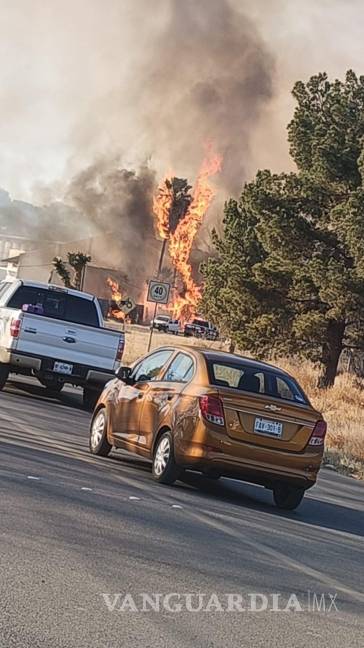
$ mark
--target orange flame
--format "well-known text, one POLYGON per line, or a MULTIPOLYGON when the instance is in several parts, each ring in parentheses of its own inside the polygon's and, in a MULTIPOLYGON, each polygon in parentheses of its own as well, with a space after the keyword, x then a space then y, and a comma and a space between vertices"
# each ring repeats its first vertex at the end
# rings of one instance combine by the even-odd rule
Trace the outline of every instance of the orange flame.
POLYGON ((185 289, 184 295, 178 297, 173 305, 174 318, 185 320, 192 318, 195 313, 197 304, 201 296, 201 288, 195 284, 192 275, 192 269, 189 259, 194 239, 214 196, 214 192, 209 183, 209 178, 214 175, 221 169, 222 157, 209 151, 200 169, 193 192, 193 199, 186 214, 179 223, 174 233, 169 235, 169 252, 174 266, 180 274, 185 289))
MULTIPOLYGON (((117 305, 122 300, 122 296, 118 282, 117 282, 110 277, 108 277, 106 282, 111 289, 112 299, 117 305)), ((125 315, 120 309, 110 308, 109 311, 109 316, 110 316, 116 319, 124 320, 125 315)))
POLYGON ((157 231, 162 239, 167 239, 169 236, 169 218, 170 210, 172 205, 173 197, 172 187, 167 184, 171 177, 167 176, 159 186, 156 194, 153 199, 153 210, 157 231))

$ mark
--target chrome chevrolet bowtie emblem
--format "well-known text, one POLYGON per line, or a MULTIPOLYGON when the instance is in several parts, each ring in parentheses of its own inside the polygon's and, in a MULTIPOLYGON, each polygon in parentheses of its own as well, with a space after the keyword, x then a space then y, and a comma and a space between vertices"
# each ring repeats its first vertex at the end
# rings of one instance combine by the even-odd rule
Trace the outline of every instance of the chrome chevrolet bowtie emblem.
POLYGON ((265 409, 267 409, 271 411, 281 411, 281 407, 279 407, 273 404, 269 404, 271 405, 267 405, 266 404, 265 409))

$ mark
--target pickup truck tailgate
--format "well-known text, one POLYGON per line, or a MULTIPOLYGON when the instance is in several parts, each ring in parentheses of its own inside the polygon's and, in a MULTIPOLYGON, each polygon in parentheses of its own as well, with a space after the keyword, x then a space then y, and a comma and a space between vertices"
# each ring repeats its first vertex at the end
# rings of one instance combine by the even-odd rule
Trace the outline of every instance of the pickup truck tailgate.
POLYGON ((45 355, 54 359, 74 364, 80 364, 111 371, 115 368, 116 357, 121 335, 119 332, 104 328, 99 328, 70 323, 55 319, 42 316, 23 313, 20 317, 22 321, 20 332, 16 344, 16 351, 22 353, 41 357, 45 355))

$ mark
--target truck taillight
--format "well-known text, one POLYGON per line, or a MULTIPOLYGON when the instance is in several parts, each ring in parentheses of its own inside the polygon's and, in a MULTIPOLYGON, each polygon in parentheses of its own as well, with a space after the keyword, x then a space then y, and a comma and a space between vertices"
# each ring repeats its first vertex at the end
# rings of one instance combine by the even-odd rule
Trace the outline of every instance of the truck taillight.
POLYGON ((123 354, 124 348, 124 337, 120 337, 119 340, 116 356, 116 362, 121 362, 123 354))
POLYGON ((225 422, 223 406, 221 400, 216 396, 208 395, 204 395, 199 397, 199 405, 202 417, 209 422, 217 425, 224 426, 225 422))
POLYGON ((313 446, 323 446, 324 444, 325 437, 327 430, 327 424, 324 420, 320 420, 316 422, 316 423, 310 438, 308 445, 313 446))
POLYGON ((22 321, 21 319, 14 319, 14 317, 11 321, 10 328, 10 333, 11 337, 15 338, 19 337, 22 321))

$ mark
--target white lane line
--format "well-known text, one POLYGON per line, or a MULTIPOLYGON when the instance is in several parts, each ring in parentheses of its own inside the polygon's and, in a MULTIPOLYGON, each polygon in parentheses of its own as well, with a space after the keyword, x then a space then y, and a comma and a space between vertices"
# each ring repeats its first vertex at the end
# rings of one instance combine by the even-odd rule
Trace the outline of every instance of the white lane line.
POLYGON ((184 508, 180 505, 176 504, 172 504, 171 507, 172 508, 178 509, 182 509, 184 508))
POLYGON ((89 487, 81 487, 81 490, 84 491, 93 491, 93 489, 89 487))
POLYGON ((140 498, 136 496, 129 496, 129 500, 140 501, 140 498))
POLYGON ((31 480, 40 480, 40 477, 29 475, 26 477, 31 480))

